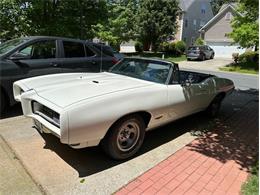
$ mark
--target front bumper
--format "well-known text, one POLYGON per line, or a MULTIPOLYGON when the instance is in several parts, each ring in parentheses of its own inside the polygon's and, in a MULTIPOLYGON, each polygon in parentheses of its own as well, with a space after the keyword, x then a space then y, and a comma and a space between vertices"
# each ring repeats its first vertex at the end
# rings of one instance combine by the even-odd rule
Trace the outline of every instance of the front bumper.
POLYGON ((60 129, 56 127, 53 124, 52 127, 48 124, 47 124, 40 119, 41 118, 35 119, 35 117, 33 117, 33 124, 36 129, 42 133, 48 133, 52 134, 60 139, 61 137, 60 129))

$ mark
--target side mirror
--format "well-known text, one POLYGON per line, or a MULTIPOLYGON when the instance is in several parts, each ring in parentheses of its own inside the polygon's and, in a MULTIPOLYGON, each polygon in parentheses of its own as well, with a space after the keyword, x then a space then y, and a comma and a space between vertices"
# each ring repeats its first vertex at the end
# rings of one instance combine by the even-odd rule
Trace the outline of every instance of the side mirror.
POLYGON ((185 87, 190 87, 191 86, 191 82, 188 80, 186 80, 180 84, 182 85, 180 86, 185 87))
POLYGON ((31 59, 31 56, 29 55, 23 55, 19 53, 16 53, 14 54, 7 59, 9 59, 14 61, 23 60, 31 59))

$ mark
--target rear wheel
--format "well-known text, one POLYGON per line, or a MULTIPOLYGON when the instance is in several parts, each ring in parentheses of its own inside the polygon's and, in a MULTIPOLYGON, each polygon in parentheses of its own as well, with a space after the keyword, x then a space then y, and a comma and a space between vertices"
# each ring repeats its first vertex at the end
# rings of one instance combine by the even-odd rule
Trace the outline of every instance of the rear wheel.
POLYGON ((102 142, 102 146, 104 150, 108 155, 114 159, 119 160, 125 159, 130 157, 132 156, 138 151, 142 144, 144 139, 145 133, 145 125, 143 119, 138 115, 131 115, 129 116, 121 119, 112 126, 112 127, 107 134, 102 142))
POLYGON ((224 95, 220 94, 216 96, 206 110, 206 113, 208 116, 213 118, 217 116, 219 112, 223 98, 224 98, 224 95))
POLYGON ((201 58, 202 61, 206 61, 204 60, 206 59, 204 53, 201 58))

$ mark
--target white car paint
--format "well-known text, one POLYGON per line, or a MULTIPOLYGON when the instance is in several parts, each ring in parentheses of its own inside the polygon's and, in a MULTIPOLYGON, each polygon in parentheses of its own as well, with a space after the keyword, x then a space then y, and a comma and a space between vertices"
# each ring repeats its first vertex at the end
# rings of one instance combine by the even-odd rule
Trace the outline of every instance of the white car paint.
POLYGON ((62 143, 67 144, 75 148, 79 148, 98 145, 109 129, 118 119, 131 113, 142 112, 146 112, 150 114, 151 118, 145 130, 149 130, 188 115, 205 109, 219 92, 230 92, 234 87, 233 82, 229 80, 216 77, 210 77, 200 83, 189 86, 182 86, 179 84, 174 84, 170 85, 151 82, 112 73, 105 72, 103 73, 75 73, 48 75, 21 80, 14 83, 14 96, 17 101, 21 101, 23 112, 25 116, 33 118, 41 128, 41 130, 47 133, 52 133, 58 137, 62 143), (41 116, 33 112, 32 105, 33 100, 60 114, 59 128, 41 116))

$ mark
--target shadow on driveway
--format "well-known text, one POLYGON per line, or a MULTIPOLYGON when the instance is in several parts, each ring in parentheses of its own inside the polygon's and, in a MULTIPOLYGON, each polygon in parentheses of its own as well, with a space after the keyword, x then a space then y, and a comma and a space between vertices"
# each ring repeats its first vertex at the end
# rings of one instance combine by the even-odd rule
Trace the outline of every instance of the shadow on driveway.
POLYGON ((244 104, 239 107, 235 107, 234 112, 231 116, 218 120, 216 122, 209 131, 206 132, 194 142, 188 145, 190 150, 198 152, 209 157, 211 157, 223 163, 232 160, 239 164, 241 168, 247 171, 250 171, 250 169, 258 159, 259 137, 259 131, 258 127, 259 119, 259 110, 258 91, 254 90, 249 90, 245 91, 239 91, 234 95, 238 98, 231 97, 230 103, 234 103, 236 101, 245 99, 249 95, 255 98, 248 99, 244 104))
MULTIPOLYGON (((103 153, 101 147, 93 147, 81 149, 73 149, 66 145, 60 143, 59 139, 52 135, 46 134, 41 134, 46 144, 44 148, 49 149, 53 151, 59 155, 63 160, 76 170, 78 171, 79 177, 83 177, 91 175, 125 162, 126 161, 117 161, 111 159, 103 153)), ((173 140, 185 133, 192 131, 202 124, 206 125, 208 123, 208 119, 203 116, 202 118, 202 113, 198 113, 200 114, 193 115, 180 120, 152 131, 147 132, 144 142, 139 152, 132 158, 134 158, 160 146, 161 145, 173 140)))
MULTIPOLYGON (((208 119, 202 112, 179 120, 168 125, 159 128, 153 131, 147 132, 142 148, 134 158, 177 138, 181 135, 187 132, 194 134, 199 135, 197 145, 192 145, 191 149, 215 158, 224 162, 231 158, 241 162, 239 163, 244 167, 248 167, 247 160, 253 158, 252 154, 246 149, 256 145, 255 140, 258 136, 257 126, 258 114, 258 102, 253 102, 257 104, 252 107, 250 103, 257 96, 255 91, 252 95, 252 90, 246 91, 236 91, 230 96, 225 99, 220 113, 220 117, 216 119, 208 119), (216 136, 216 131, 221 133, 216 136), (250 135, 250 140, 246 137, 250 135), (250 147, 246 145, 250 143, 250 147)), ((47 134, 41 134, 46 143, 44 148, 53 151, 57 154, 67 163, 77 171, 80 177, 88 176, 110 168, 119 164, 124 163, 124 161, 117 161, 109 159, 102 151, 99 147, 94 147, 82 149, 73 149, 66 145, 61 144, 58 138, 47 134)))

